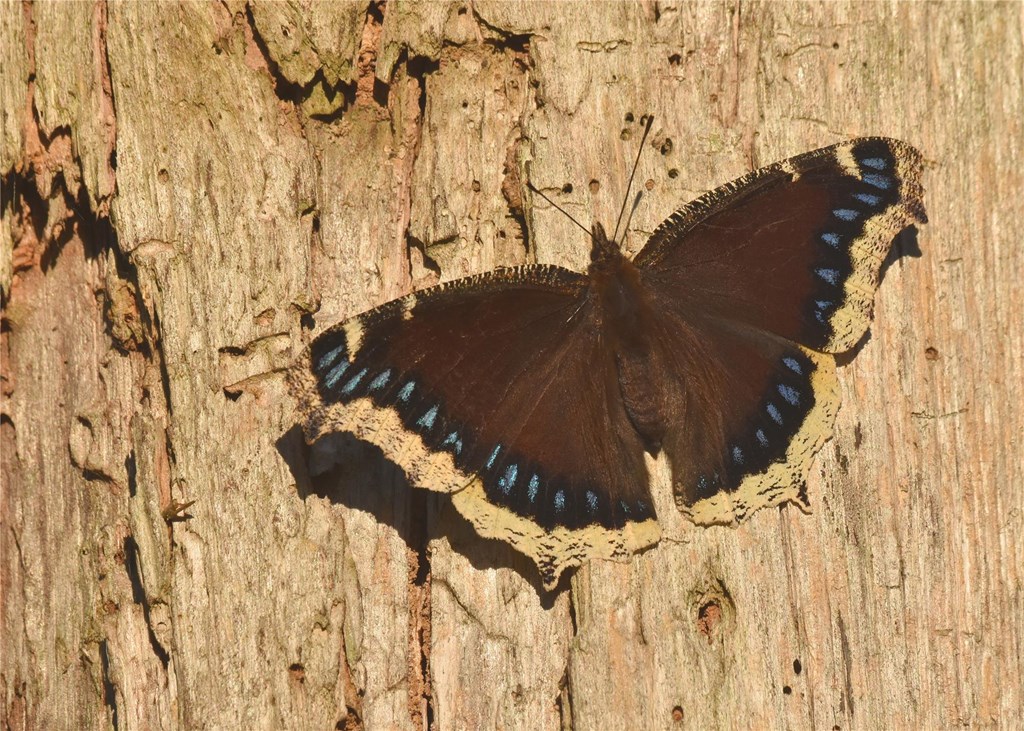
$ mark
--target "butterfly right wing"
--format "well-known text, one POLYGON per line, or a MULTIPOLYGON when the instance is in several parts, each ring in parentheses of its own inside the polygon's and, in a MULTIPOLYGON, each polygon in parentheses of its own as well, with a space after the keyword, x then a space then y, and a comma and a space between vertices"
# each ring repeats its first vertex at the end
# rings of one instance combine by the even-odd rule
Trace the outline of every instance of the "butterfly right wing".
POLYGON ((861 138, 806 153, 752 172, 692 201, 660 224, 634 261, 647 282, 689 302, 687 306, 769 331, 819 351, 835 353, 851 349, 863 335, 870 322, 880 269, 896 235, 907 226, 926 221, 921 183, 922 159, 919 152, 902 141, 883 138, 861 138))
POLYGON ((660 384, 665 417, 661 446, 671 466, 674 493, 679 510, 698 524, 736 524, 760 508, 791 502, 807 509, 804 487, 812 456, 830 436, 840 401, 833 357, 748 326, 682 310, 677 303, 662 297, 654 348, 649 361, 653 380, 660 384))
POLYGON ((732 523, 762 507, 789 501, 806 506, 802 491, 812 456, 830 436, 839 401, 833 354, 853 347, 868 327, 881 264, 898 231, 925 218, 922 199, 920 154, 904 142, 864 137, 772 164, 714 190, 681 209, 659 226, 634 261, 659 314, 661 355, 654 378, 664 385, 667 401, 677 406, 661 443, 672 465, 674 489, 680 509, 698 523, 732 523))

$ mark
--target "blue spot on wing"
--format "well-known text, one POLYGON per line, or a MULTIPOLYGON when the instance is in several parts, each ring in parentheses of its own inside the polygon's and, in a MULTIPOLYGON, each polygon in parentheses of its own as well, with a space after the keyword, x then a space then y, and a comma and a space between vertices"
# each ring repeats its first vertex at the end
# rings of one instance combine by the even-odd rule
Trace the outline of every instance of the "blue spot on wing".
POLYGON ((836 285, 839 281, 840 275, 839 271, 831 268, 818 268, 814 271, 820 278, 832 285, 836 285))
POLYGON ((528 484, 527 497, 532 504, 536 499, 540 485, 539 478, 535 473, 531 478, 528 484))
POLYGON ((833 214, 840 219, 847 222, 855 220, 859 215, 858 211, 851 209, 838 208, 833 210, 833 214))
POLYGON ((327 388, 333 388, 337 382, 345 372, 349 366, 349 362, 343 362, 331 370, 328 374, 324 382, 327 388))
POLYGON ((453 451, 457 454, 461 454, 463 446, 462 441, 457 432, 453 431, 445 439, 442 444, 444 446, 449 445, 453 445, 453 451))
POLYGON ((731 451, 733 460, 737 465, 742 465, 744 461, 744 455, 741 449, 737 446, 733 446, 731 451))
POLYGON ((517 475, 517 465, 514 463, 509 465, 503 477, 499 478, 498 483, 499 487, 504 494, 508 495, 515 482, 517 475))
POLYGON ((431 429, 435 422, 438 412, 438 406, 436 405, 428 410, 417 422, 417 424, 427 429, 431 429))
POLYGON ((762 447, 766 447, 770 444, 763 430, 759 429, 755 433, 755 437, 762 447))
POLYGON ((408 402, 412 394, 415 387, 415 382, 411 380, 405 384, 398 394, 398 399, 404 402, 408 402))
POLYGON ((862 176, 862 180, 872 186, 886 191, 892 187, 893 180, 891 177, 874 173, 867 173, 862 176))
POLYGON ((353 393, 368 371, 368 368, 364 368, 348 381, 342 389, 342 393, 347 395, 353 393))
POLYGON ((798 375, 802 375, 803 373, 802 369, 798 361, 791 357, 787 356, 782 359, 785 366, 798 375))
POLYGON ((592 514, 596 513, 598 508, 598 496, 594 492, 587 490, 585 494, 585 498, 589 513, 592 514))
POLYGON ((795 389, 785 384, 780 384, 776 387, 779 393, 789 404, 795 406, 799 405, 799 392, 795 389))
POLYGON ((873 157, 860 160, 861 165, 872 168, 876 170, 883 170, 887 168, 887 162, 883 158, 873 157))
POLYGON ((564 490, 558 490, 554 496, 553 503, 556 511, 561 512, 565 507, 565 503, 566 499, 565 495, 564 490))
POLYGON ((387 369, 374 378, 370 383, 368 387, 369 391, 379 390, 386 386, 391 376, 391 369, 387 369))
POLYGON ((838 248, 841 242, 841 238, 838 234, 829 232, 821 235, 821 238, 825 243, 834 248, 838 248))
POLYGON ((866 205, 874 207, 879 205, 882 199, 878 196, 866 193, 856 193, 854 198, 866 204, 866 205))
POLYGON ((766 410, 773 421, 782 426, 783 422, 781 413, 778 409, 773 403, 769 402, 766 407, 766 410))
POLYGON ((318 370, 323 371, 328 369, 335 361, 339 355, 344 352, 346 348, 345 344, 343 344, 338 346, 322 356, 321 357, 318 362, 318 370))
POLYGON ((491 469, 492 468, 496 460, 501 448, 501 444, 495 446, 486 464, 487 469, 491 469))

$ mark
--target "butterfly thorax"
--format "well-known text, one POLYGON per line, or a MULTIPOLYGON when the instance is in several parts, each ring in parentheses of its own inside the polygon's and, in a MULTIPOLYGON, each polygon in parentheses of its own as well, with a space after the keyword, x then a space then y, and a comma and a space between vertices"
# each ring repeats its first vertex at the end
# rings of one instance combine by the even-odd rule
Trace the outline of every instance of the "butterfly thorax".
POLYGON ((654 323, 655 314, 638 269, 621 253, 617 244, 607 238, 601 224, 594 224, 594 239, 589 270, 590 286, 588 296, 599 312, 598 318, 604 341, 614 360, 616 383, 631 421, 650 452, 658 452, 669 419, 655 374, 659 373, 654 323))

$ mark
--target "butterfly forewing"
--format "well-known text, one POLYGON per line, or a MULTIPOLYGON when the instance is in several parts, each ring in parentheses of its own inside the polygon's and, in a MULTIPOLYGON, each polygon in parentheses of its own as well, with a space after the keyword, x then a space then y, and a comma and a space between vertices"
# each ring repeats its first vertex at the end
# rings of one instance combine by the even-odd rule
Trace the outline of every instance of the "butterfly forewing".
POLYGON ((879 138, 862 138, 798 156, 750 173, 689 203, 660 225, 634 261, 649 282, 683 300, 688 308, 762 328, 819 351, 841 352, 854 346, 868 327, 880 268, 896 234, 909 225, 925 220, 921 199, 921 154, 901 141, 879 138))

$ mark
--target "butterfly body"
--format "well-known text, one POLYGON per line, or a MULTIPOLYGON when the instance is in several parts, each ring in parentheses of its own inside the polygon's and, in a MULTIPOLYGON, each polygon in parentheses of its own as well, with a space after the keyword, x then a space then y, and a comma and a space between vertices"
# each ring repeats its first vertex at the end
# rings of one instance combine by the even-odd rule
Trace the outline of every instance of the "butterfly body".
POLYGON ((759 508, 789 501, 804 505, 803 485, 812 455, 830 435, 838 404, 833 354, 852 347, 867 329, 881 261, 899 230, 923 219, 917 151, 895 140, 864 138, 805 154, 756 171, 692 202, 665 221, 631 262, 598 224, 592 230, 591 263, 586 275, 547 265, 507 269, 447 283, 380 306, 323 332, 290 371, 290 387, 299 400, 307 441, 341 430, 372 442, 404 469, 414 486, 451 493, 455 505, 483 535, 503 539, 536 561, 549 587, 563 570, 594 557, 624 557, 659 540, 644 453, 668 457, 677 506, 696 523, 737 523, 759 508))

